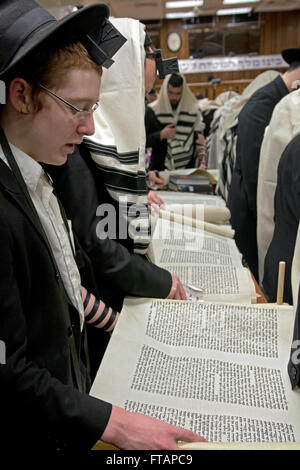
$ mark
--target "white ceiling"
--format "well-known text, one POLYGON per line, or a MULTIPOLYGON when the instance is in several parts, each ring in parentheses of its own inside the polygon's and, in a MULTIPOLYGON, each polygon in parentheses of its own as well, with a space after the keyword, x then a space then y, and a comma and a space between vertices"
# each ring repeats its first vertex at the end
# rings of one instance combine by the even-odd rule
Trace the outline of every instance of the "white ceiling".
MULTIPOLYGON (((164 18, 167 12, 193 12, 194 14, 203 16, 210 15, 215 15, 218 9, 245 7, 251 7, 253 12, 264 12, 281 11, 300 10, 300 0, 261 0, 256 2, 252 2, 237 4, 223 4, 223 0, 203 0, 203 5, 195 8, 191 7, 185 7, 173 9, 165 9, 166 0, 105 0, 101 3, 105 3, 110 7, 110 11, 113 16, 120 17, 132 17, 138 19, 160 19, 164 18)), ((55 9, 59 7, 89 5, 102 0, 36 0, 43 6, 50 9, 55 9)))

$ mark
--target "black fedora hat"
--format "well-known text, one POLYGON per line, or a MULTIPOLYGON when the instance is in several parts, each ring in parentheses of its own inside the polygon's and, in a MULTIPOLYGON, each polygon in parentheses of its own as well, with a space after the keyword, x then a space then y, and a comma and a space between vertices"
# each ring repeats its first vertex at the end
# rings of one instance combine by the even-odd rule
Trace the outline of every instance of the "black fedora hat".
POLYGON ((32 53, 39 47, 45 43, 62 39, 69 42, 80 40, 93 31, 100 28, 102 23, 109 17, 109 9, 105 4, 97 3, 78 10, 65 17, 60 20, 56 20, 50 13, 33 0, 0 0, 0 42, 1 46, 0 55, 0 78, 4 78, 18 63, 32 53))
POLYGON ((290 64, 293 62, 300 62, 300 47, 296 48, 287 49, 282 51, 281 54, 284 60, 289 64, 290 64))

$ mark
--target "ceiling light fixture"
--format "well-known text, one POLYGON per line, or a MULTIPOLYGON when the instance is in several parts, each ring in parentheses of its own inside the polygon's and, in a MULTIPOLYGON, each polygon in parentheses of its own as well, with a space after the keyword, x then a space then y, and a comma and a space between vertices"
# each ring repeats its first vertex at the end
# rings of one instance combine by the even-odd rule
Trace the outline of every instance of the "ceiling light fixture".
POLYGON ((244 8, 239 8, 223 9, 217 10, 216 15, 221 16, 226 15, 245 14, 252 12, 250 7, 246 7, 244 8))
POLYGON ((167 13, 165 14, 165 18, 168 19, 185 18, 194 17, 194 12, 192 11, 190 12, 181 12, 167 13))
POLYGON ((223 4, 226 5, 240 4, 245 3, 257 3, 260 1, 258 0, 223 0, 223 4))
POLYGON ((203 0, 185 0, 187 1, 181 0, 183 1, 168 1, 165 3, 165 7, 170 9, 181 8, 188 8, 192 7, 201 6, 203 5, 203 0))

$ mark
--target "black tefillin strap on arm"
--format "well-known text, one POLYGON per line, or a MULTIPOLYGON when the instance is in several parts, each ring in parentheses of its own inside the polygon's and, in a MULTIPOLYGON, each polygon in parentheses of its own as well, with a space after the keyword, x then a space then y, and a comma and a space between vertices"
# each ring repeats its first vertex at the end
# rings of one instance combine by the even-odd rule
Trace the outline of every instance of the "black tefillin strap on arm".
MULTIPOLYGON (((56 273, 59 273, 56 261, 53 255, 49 242, 39 218, 35 207, 30 196, 25 182, 11 150, 3 130, 0 125, 0 143, 6 158, 24 196, 31 213, 31 216, 40 233, 41 233, 46 244, 56 273)), ((79 366, 79 359, 77 353, 74 335, 72 333, 69 337, 69 343, 72 363, 78 390, 82 392, 86 389, 82 382, 82 378, 79 366)), ((71 303, 62 281, 60 283, 62 290, 63 288, 63 293, 70 305, 71 303)), ((68 314, 66 316, 66 322, 70 329, 71 326, 71 320, 68 314)))

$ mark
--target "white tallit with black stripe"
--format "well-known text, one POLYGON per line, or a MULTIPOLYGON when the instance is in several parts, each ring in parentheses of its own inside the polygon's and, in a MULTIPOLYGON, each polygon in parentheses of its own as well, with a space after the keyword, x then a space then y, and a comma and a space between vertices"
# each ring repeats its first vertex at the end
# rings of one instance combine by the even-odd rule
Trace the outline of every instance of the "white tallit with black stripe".
MULTIPOLYGON (((275 226, 275 220, 274 213, 275 209, 274 202, 275 193, 277 185, 277 175, 278 164, 283 153, 286 147, 296 136, 300 134, 300 116, 299 112, 300 96, 300 89, 297 89, 284 97, 278 102, 273 111, 269 124, 266 128, 260 151, 257 188, 257 239, 258 247, 259 279, 262 283, 264 272, 264 263, 268 248, 272 240, 275 226)), ((296 286, 296 296, 294 300, 296 303, 298 294, 298 286, 296 286)), ((298 245, 300 249, 300 231, 298 245)), ((300 263, 298 260, 297 264, 300 268, 300 263)))
MULTIPOLYGON (((153 110, 158 120, 165 125, 173 123, 176 127, 176 134, 174 138, 168 140, 167 153, 165 164, 166 168, 171 170, 173 169, 184 168, 196 157, 196 147, 194 144, 194 131, 202 132, 205 126, 203 122, 197 99, 189 89, 183 74, 179 74, 183 79, 183 90, 181 99, 175 111, 172 108, 167 93, 167 89, 170 75, 166 76, 163 82, 159 96, 157 100, 149 105, 153 110)), ((198 166, 196 160, 194 165, 198 166)))
POLYGON ((93 136, 85 139, 85 143, 89 149, 92 157, 103 177, 107 190, 117 204, 119 211, 127 214, 127 221, 131 227, 140 226, 141 232, 133 236, 135 253, 146 253, 150 240, 149 230, 150 226, 147 203, 147 192, 145 161, 145 129, 144 124, 145 102, 144 68, 145 56, 144 44, 145 38, 145 26, 136 20, 125 18, 111 18, 110 20, 122 34, 126 37, 127 41, 114 57, 115 63, 108 69, 103 69, 100 94, 99 107, 95 114, 95 132, 93 136), (135 217, 137 206, 141 211, 139 218, 135 217))

